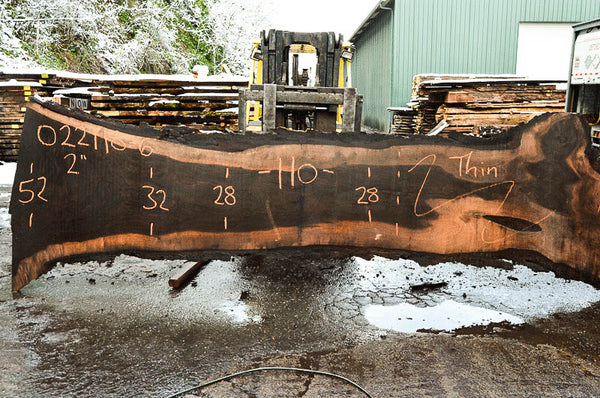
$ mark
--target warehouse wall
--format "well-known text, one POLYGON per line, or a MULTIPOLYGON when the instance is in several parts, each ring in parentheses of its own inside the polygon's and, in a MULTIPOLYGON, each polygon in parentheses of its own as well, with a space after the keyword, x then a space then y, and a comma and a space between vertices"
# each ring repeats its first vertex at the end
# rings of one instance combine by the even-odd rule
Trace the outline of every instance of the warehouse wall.
MULTIPOLYGON (((391 78, 385 80, 393 82, 391 100, 386 106, 403 106, 409 101, 413 75, 421 73, 515 73, 517 52, 519 22, 578 22, 600 18, 600 0, 396 0, 393 5, 395 22, 391 23, 387 14, 381 14, 355 41, 357 45, 356 63, 362 68, 362 75, 355 74, 355 84, 368 102, 371 97, 380 95, 379 76, 375 78, 364 69, 379 70, 380 60, 372 56, 372 49, 368 48, 369 42, 362 37, 378 32, 377 36, 386 36, 381 30, 393 26, 394 32, 393 42, 394 50, 391 78)), ((376 120, 378 126, 390 119, 385 109, 366 110, 364 119, 367 126, 371 120, 376 120)))
POLYGON ((371 127, 387 131, 389 125, 388 120, 390 116, 386 109, 390 106, 391 94, 391 75, 392 62, 391 47, 392 13, 388 11, 378 19, 377 24, 372 25, 372 28, 365 32, 355 44, 360 50, 360 56, 355 57, 352 67, 353 83, 359 93, 365 95, 365 101, 363 107, 363 123, 371 127))

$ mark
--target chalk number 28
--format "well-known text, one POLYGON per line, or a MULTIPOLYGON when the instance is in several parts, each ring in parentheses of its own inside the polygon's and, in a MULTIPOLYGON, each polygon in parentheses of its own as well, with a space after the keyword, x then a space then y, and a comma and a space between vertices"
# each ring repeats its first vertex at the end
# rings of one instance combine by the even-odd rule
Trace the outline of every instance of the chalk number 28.
POLYGON ((372 203, 377 203, 380 199, 378 193, 378 189, 375 187, 367 188, 362 186, 355 189, 355 191, 363 192, 361 194, 357 201, 357 204, 364 204, 364 205, 372 203))
POLYGON ((234 206, 237 201, 235 195, 235 189, 231 186, 223 187, 222 185, 218 185, 213 188, 213 191, 218 191, 217 197, 213 203, 223 206, 224 205, 230 206, 234 206))

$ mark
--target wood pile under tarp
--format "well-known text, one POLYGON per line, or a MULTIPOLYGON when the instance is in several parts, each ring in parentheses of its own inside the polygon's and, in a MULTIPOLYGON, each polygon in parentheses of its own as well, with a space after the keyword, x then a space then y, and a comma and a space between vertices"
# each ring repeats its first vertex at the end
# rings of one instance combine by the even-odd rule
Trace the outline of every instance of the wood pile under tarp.
POLYGON ((89 113, 113 118, 127 124, 148 124, 158 128, 169 126, 185 126, 204 130, 214 130, 232 132, 237 131, 237 120, 238 92, 239 88, 247 86, 247 78, 226 75, 201 78, 178 78, 162 75, 150 76, 146 75, 132 76, 108 76, 91 80, 93 87, 60 90, 55 92, 55 100, 63 105, 82 109, 89 113))
POLYGON ((443 120, 449 123, 444 132, 459 132, 476 134, 501 132, 519 124, 527 122, 537 115, 548 112, 559 112, 564 111, 565 91, 556 87, 563 82, 526 79, 525 78, 501 76, 495 79, 490 76, 454 79, 449 78, 425 80, 420 74, 415 80, 412 102, 416 115, 414 123, 416 134, 426 134, 443 120))

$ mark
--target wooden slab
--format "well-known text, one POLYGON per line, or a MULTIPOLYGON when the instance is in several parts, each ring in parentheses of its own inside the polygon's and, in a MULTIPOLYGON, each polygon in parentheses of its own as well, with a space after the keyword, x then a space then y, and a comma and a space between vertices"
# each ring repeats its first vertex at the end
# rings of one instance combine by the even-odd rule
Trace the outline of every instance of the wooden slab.
POLYGON ((589 127, 580 117, 568 114, 549 114, 538 117, 528 124, 489 139, 354 134, 290 133, 252 135, 188 134, 186 130, 161 131, 123 125, 34 99, 27 112, 10 208, 13 237, 13 290, 17 291, 44 272, 56 261, 98 258, 126 253, 152 258, 209 258, 207 254, 239 254, 278 249, 293 249, 308 252, 318 249, 360 248, 360 254, 378 250, 426 252, 440 254, 473 253, 499 253, 504 257, 519 253, 539 253, 585 281, 600 281, 599 246, 600 175, 590 165, 589 127))
POLYGON ((200 261, 202 262, 190 263, 185 265, 175 274, 169 279, 168 283, 170 287, 177 289, 181 288, 185 284, 203 268, 211 261, 200 261))

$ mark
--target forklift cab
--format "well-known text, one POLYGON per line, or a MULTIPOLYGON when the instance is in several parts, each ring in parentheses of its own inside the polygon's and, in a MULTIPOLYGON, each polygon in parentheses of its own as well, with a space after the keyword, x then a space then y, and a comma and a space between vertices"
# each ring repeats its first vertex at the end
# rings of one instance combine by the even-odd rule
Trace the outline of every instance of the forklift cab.
POLYGON ((584 116, 591 128, 592 144, 600 147, 600 19, 573 25, 574 33, 566 101, 566 111, 578 113, 584 116))

